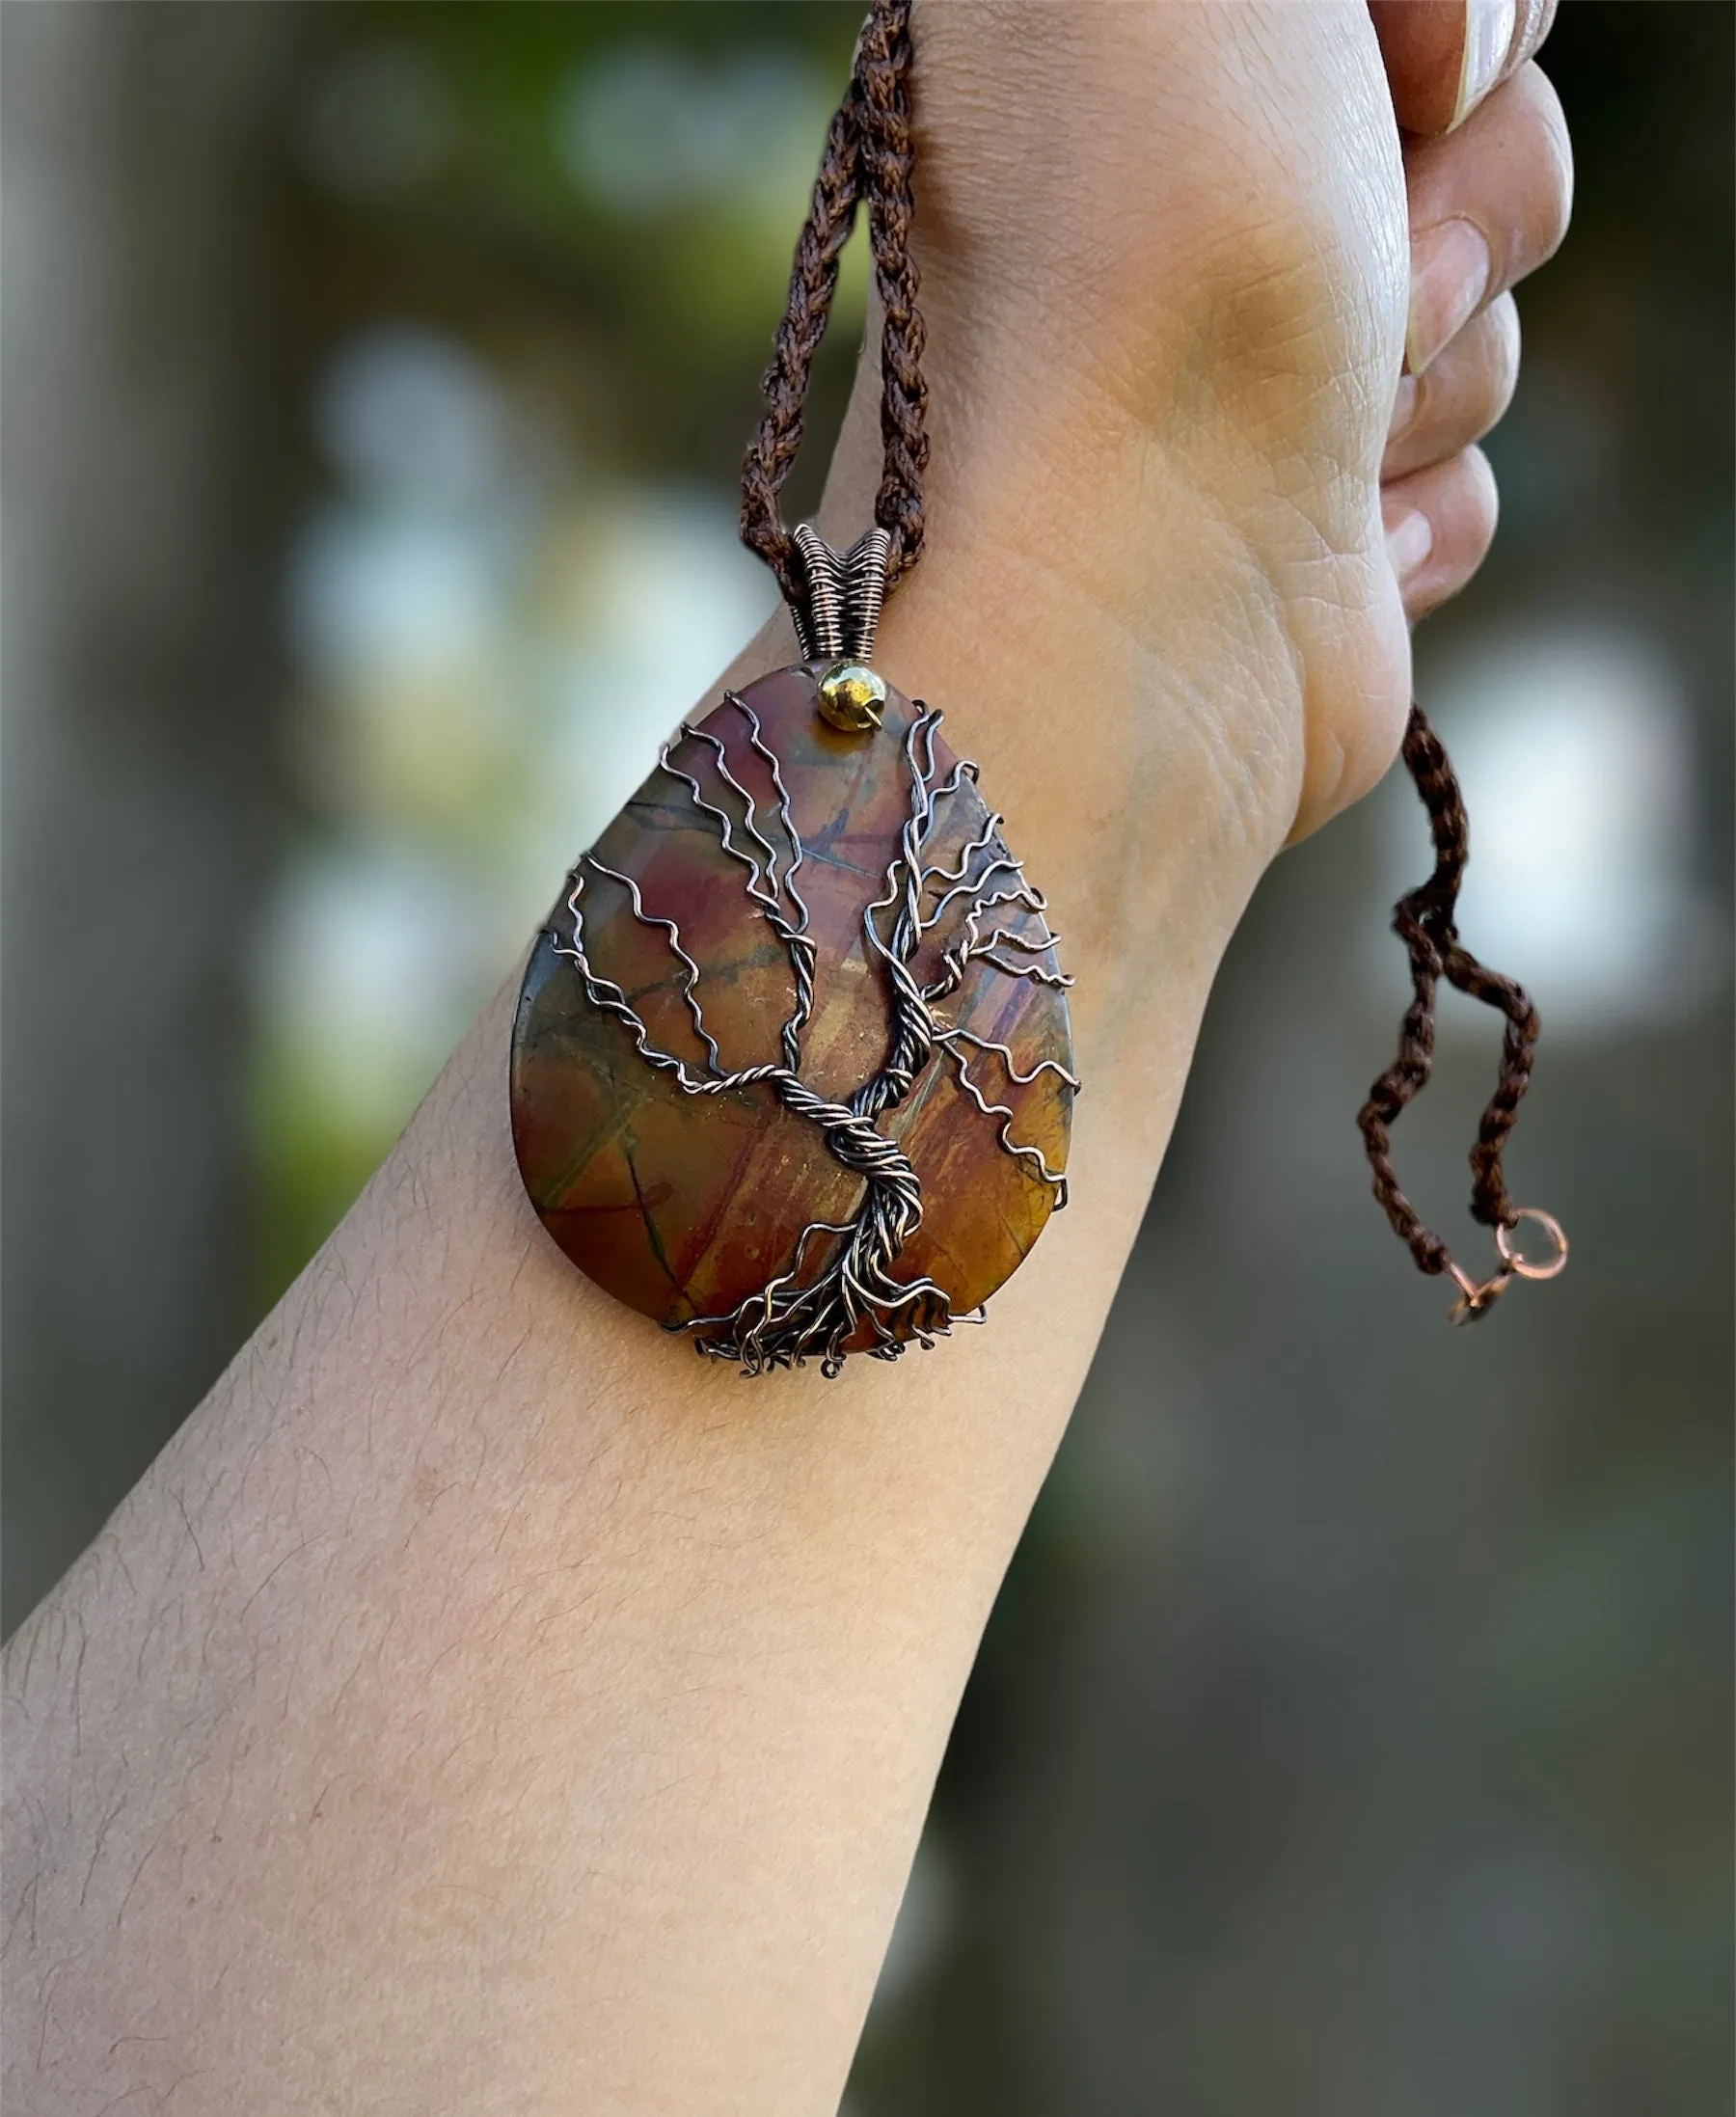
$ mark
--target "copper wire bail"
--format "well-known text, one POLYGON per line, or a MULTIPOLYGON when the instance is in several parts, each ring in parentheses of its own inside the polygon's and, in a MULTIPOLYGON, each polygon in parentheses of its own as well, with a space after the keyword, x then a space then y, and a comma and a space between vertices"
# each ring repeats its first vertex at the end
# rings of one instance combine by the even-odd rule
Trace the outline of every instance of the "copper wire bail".
POLYGON ((866 530, 846 553, 831 546, 809 522, 797 526, 793 538, 801 562, 806 592, 790 606, 802 660, 845 660, 865 665, 871 662, 878 622, 885 595, 891 540, 888 530, 878 526, 866 530))

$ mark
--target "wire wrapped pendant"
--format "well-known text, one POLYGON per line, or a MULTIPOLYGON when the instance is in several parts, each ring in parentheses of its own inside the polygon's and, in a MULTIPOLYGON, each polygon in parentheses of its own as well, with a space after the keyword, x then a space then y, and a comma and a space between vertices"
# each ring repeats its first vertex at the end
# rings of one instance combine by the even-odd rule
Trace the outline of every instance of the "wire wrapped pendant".
POLYGON ((1074 1077, 1066 987, 1044 905, 933 711, 894 691, 870 665, 882 599, 921 555, 928 441, 912 221, 909 0, 873 0, 827 141, 764 385, 765 412, 744 460, 742 536, 776 575, 795 626, 800 662, 744 689, 663 748, 654 774, 577 867, 532 952, 516 1014, 511 1065, 512 1128, 520 1169, 541 1220, 569 1258, 615 1296, 751 1375, 816 1360, 831 1375, 854 1353, 890 1360, 976 1317, 1064 1202, 1074 1077), (807 524, 786 529, 778 500, 800 444, 807 388, 856 207, 865 205, 879 307, 882 471, 871 527, 843 552, 807 524))
POLYGON ((571 1260, 616 1297, 752 1374, 815 1359, 830 1374, 856 1351, 889 1359, 982 1311, 1063 1202, 1074 1078, 1066 986, 1044 908, 978 791, 974 766, 955 758, 939 734, 941 715, 902 696, 857 660, 813 660, 750 684, 664 748, 655 773, 576 869, 531 956, 517 1010, 511 1066, 513 1133, 521 1171, 542 1222, 571 1260), (841 695, 873 708, 866 726, 827 707, 841 695))

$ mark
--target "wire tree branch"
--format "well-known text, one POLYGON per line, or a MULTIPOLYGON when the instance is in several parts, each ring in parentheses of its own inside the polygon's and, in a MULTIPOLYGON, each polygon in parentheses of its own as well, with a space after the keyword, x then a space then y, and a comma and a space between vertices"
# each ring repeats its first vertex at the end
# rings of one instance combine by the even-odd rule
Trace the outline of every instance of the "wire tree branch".
POLYGON ((808 934, 809 909, 794 880, 806 858, 778 758, 751 707, 732 692, 725 699, 745 719, 748 746, 767 767, 775 800, 775 823, 732 768, 727 744, 709 727, 688 727, 660 752, 660 770, 685 787, 695 810, 715 824, 721 852, 745 870, 745 895, 784 945, 795 993, 775 1059, 731 1069, 706 1024, 698 992, 702 973, 674 921, 647 907, 637 880, 586 854, 567 900, 571 935, 556 949, 579 968, 589 1001, 623 1023, 640 1056, 693 1097, 764 1085, 789 1110, 818 1127, 832 1157, 862 1181, 861 1198, 849 1220, 809 1222, 781 1270, 731 1311, 680 1322, 703 1354, 737 1362, 748 1375, 818 1358, 825 1373, 836 1373, 851 1349, 892 1360, 912 1341, 928 1347, 955 1321, 947 1291, 930 1277, 900 1278, 893 1267, 924 1216, 920 1179, 905 1153, 880 1127, 942 1053, 976 1110, 999 1123, 998 1144, 1065 1206, 1066 1182, 1035 1147, 1013 1140, 1011 1104, 990 1101, 970 1072, 965 1045, 999 1058, 1011 1082, 1026 1086, 1048 1072, 1074 1091, 1075 1077, 1052 1059, 1020 1071, 1011 1047, 936 1019, 933 1003, 959 990, 970 965, 1060 988, 1072 982, 1040 962, 1007 964, 994 951, 1007 947, 1038 959, 1053 949, 1044 901, 999 838, 1002 818, 993 814, 948 864, 929 861, 930 847, 954 797, 976 781, 976 766, 961 759, 939 779, 935 756, 941 713, 918 708, 904 744, 910 804, 881 893, 863 911, 865 952, 887 978, 891 1019, 885 1059, 844 1102, 822 1095, 801 1078, 801 1039, 814 1005, 815 946, 808 934), (657 1045, 622 988, 593 967, 586 947, 583 902, 586 869, 626 889, 635 920, 663 931, 681 970, 680 992, 710 1063, 703 1074, 657 1045), (957 904, 963 907, 932 982, 919 984, 913 959, 957 904), (999 924, 983 937, 981 923, 998 909, 1037 920, 1034 934, 999 924), (681 763, 674 754, 688 742, 707 753, 681 763))

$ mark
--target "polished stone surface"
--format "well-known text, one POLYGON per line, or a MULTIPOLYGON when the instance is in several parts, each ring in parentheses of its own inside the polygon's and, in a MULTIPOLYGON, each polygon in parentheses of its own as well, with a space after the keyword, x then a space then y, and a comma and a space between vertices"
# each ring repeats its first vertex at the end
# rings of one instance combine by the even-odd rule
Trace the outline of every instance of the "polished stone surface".
MULTIPOLYGON (((637 1054, 629 1026, 592 1003, 576 964, 557 950, 574 936, 564 888, 529 964, 517 1011, 511 1059, 512 1126, 521 1171, 544 1226, 571 1260, 618 1299, 667 1325, 729 1312, 789 1267, 809 1222, 849 1220, 863 1199, 863 1181, 834 1160, 818 1125, 787 1108, 766 1083, 692 1097, 637 1054)), ((678 776, 657 770, 581 864, 583 944, 594 975, 618 985, 654 1045, 704 1078, 709 1063, 686 999, 687 977, 661 921, 672 920, 699 976, 692 991, 727 1072, 778 1064, 796 988, 789 948, 746 893, 753 877, 722 849, 719 826, 678 776), (601 867, 637 882, 645 918, 635 917, 628 889, 601 867)), ((816 666, 783 670, 743 691, 780 767, 804 856, 796 878, 815 945, 814 1012, 801 1036, 800 1080, 841 1102, 887 1062, 890 973, 864 941, 863 913, 881 896, 911 807, 907 741, 917 707, 889 690, 882 728, 861 736, 833 731, 816 712, 816 666)), ((1000 1129, 1065 1168, 1072 1092, 1052 1071, 1018 1084, 998 1055, 968 1049, 969 1072, 990 1104, 1006 1104, 1011 1120, 982 1114, 938 1048, 905 1100, 877 1120, 919 1175, 924 1217, 896 1258, 901 1280, 932 1275, 962 1316, 989 1297, 1019 1263, 1054 1208, 1054 1188, 1000 1145, 1000 1129)), ((975 961, 956 991, 934 1003, 937 1021, 1010 1047, 1021 1073, 1045 1061, 1071 1068, 1071 1032, 1065 992, 975 961)), ((668 753, 751 851, 742 801, 719 777, 714 737, 780 860, 763 885, 793 918, 776 789, 744 713, 727 701, 668 753)), ((923 866, 955 869, 990 817, 967 778, 938 806, 923 866)), ((1040 917, 1018 905, 1001 905, 981 921, 1015 937, 996 949, 1004 964, 1059 970, 1051 948, 1022 952, 1014 943, 1045 936, 1040 917)), ((909 965, 919 984, 934 980, 968 905, 961 898, 920 944, 909 965)), ((963 863, 971 879, 1005 852, 997 837, 963 863)), ((933 785, 951 774, 954 755, 936 740, 933 785)), ((1006 868, 984 884, 990 893, 1017 883, 1006 868)), ((823 1262, 826 1243, 813 1241, 802 1277, 823 1262)), ((930 912, 948 883, 931 882, 923 902, 930 912)))

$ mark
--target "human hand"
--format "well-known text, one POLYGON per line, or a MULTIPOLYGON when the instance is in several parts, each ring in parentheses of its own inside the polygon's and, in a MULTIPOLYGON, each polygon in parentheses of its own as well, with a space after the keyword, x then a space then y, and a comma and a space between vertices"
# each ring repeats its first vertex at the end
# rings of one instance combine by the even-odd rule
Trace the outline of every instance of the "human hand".
MULTIPOLYGON (((1068 665, 1087 695, 1121 781, 1150 802, 1147 773, 1126 769, 1158 740, 1180 815, 1219 814, 1262 862, 1371 787, 1394 757, 1410 701, 1409 621, 1461 587, 1486 553, 1494 523, 1494 483, 1474 443, 1510 395, 1518 347, 1509 285, 1552 250, 1564 218, 1568 167, 1558 109, 1530 58, 1548 13, 1468 7, 1398 0, 1373 20, 1364 6, 1080 7, 954 0, 917 9, 918 231, 933 395, 930 558, 893 607, 933 632, 939 603, 982 617, 1028 665, 1068 665), (1461 284, 1474 249, 1460 223, 1483 231, 1491 259, 1480 298, 1461 284)), ((1116 795, 1081 766, 1080 814, 1099 826, 1116 795)))
POLYGON ((1511 1, 1373 0, 1372 8, 1403 142, 1413 264, 1405 371, 1399 380, 1382 470, 1382 505, 1389 545, 1410 615, 1419 617, 1462 587, 1487 554, 1496 523, 1496 491, 1487 460, 1475 445, 1505 413, 1517 380, 1520 339, 1512 286, 1554 253, 1565 230, 1571 193, 1571 154, 1559 99, 1530 54, 1541 41, 1555 10, 1553 0, 1533 0, 1516 15, 1511 1))

